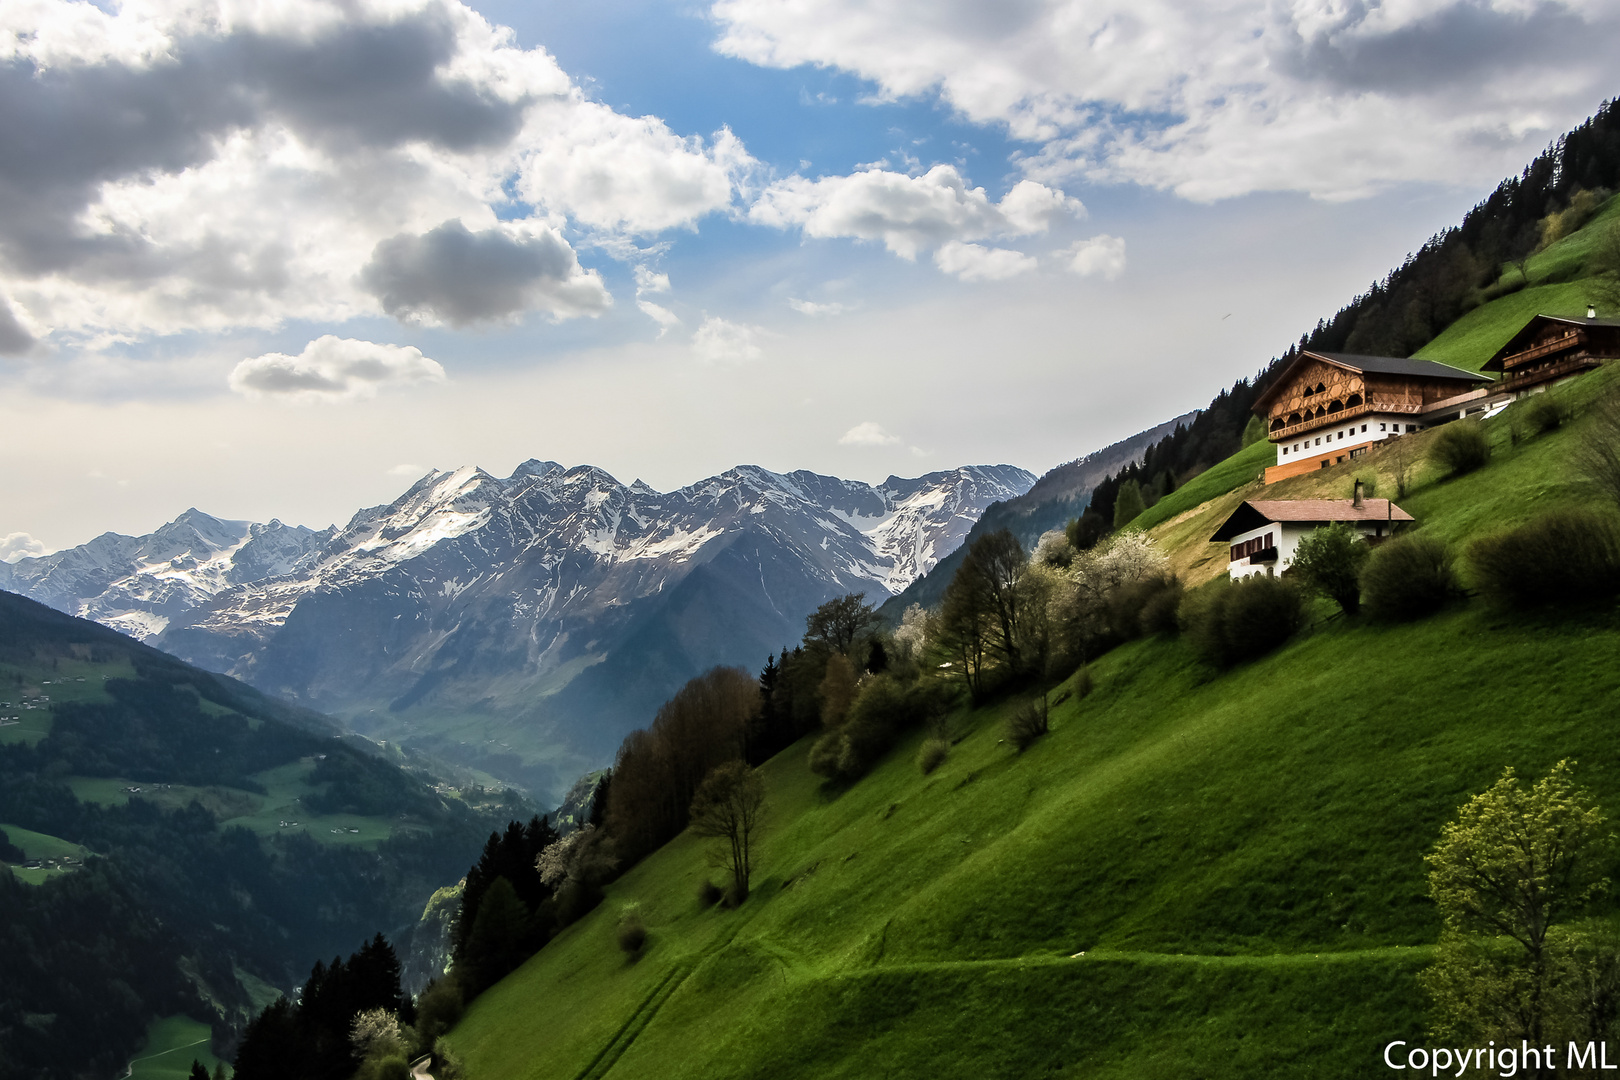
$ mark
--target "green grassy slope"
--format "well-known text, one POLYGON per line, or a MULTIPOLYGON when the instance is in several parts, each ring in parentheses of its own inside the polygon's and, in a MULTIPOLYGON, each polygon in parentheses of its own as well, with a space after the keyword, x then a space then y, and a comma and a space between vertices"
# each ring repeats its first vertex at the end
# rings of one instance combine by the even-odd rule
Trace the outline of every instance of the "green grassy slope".
MULTIPOLYGON (((1423 892, 1420 857, 1462 800, 1510 764, 1535 774, 1567 754, 1609 807, 1620 813, 1620 771, 1607 730, 1620 687, 1620 622, 1612 611, 1524 622, 1474 606, 1398 629, 1334 619, 1265 661, 1217 677, 1195 662, 1180 641, 1137 642, 1094 663, 1095 694, 1057 707, 1052 735, 1021 756, 1002 743, 998 709, 959 715, 951 761, 926 779, 913 766, 914 739, 848 792, 822 788, 797 747, 765 766, 773 805, 756 895, 739 912, 699 911, 693 891, 706 870, 699 842, 684 836, 616 883, 606 904, 478 1002, 452 1039, 479 1077, 662 1076, 982 1075, 1047 1070, 1126 1076, 1354 1075, 1375 1070, 1371 1046, 1420 1033, 1423 1015, 1412 977, 1439 931, 1423 892), (613 925, 623 904, 637 903, 653 934, 647 956, 632 965, 614 947, 613 925)), ((1511 409, 1488 423, 1497 452, 1489 468, 1453 482, 1418 472, 1405 503, 1429 531, 1454 541, 1580 496, 1564 467, 1582 423, 1513 445, 1511 409)), ((1211 503, 1186 509, 1157 528, 1193 538, 1247 489, 1221 493, 1211 503)), ((1272 486, 1283 498, 1335 492, 1355 475, 1347 466, 1272 486)), ((1576 411, 1620 372, 1606 369, 1555 391, 1576 411)))
MULTIPOLYGON (((1620 196, 1609 199, 1583 228, 1530 257, 1525 268, 1529 287, 1497 298, 1466 313, 1416 353, 1415 357, 1446 363, 1469 370, 1476 370, 1536 314, 1584 318, 1588 302, 1596 299, 1581 278, 1601 230, 1620 220, 1620 196)), ((1523 280, 1516 268, 1506 268, 1497 286, 1523 280)), ((1605 318, 1620 317, 1620 312, 1601 311, 1605 318)))
POLYGON ((1176 641, 1136 643, 1094 664, 1097 692, 1058 707, 1052 735, 1021 756, 1002 745, 996 710, 962 716, 951 761, 924 779, 904 745, 875 773, 840 795, 812 782, 801 745, 766 766, 774 806, 756 894, 740 911, 698 910, 693 889, 705 871, 698 843, 685 836, 628 874, 603 906, 479 1001, 452 1038, 476 1077, 579 1077, 601 1053, 616 1058, 612 1076, 795 1076, 878 1075, 983 1075, 1052 1064, 1121 1075, 1277 1075, 1347 1075, 1370 1070, 1379 1039, 1415 1035, 1422 1021, 1410 976, 1438 929, 1422 891, 1420 855, 1459 803, 1509 763, 1535 773, 1567 753, 1609 806, 1620 807, 1620 766, 1609 752, 1607 722, 1619 683, 1620 627, 1612 617, 1520 627, 1468 609, 1403 629, 1333 623, 1255 666, 1212 679, 1176 641), (612 943, 613 920, 622 904, 638 902, 653 942, 640 963, 627 963, 612 943))
POLYGON ((40 884, 52 877, 68 873, 88 857, 88 852, 82 846, 54 836, 11 825, 0 823, 0 831, 4 831, 10 843, 22 850, 28 860, 40 860, 45 864, 35 868, 15 864, 9 868, 15 878, 29 884, 40 884))
POLYGON ((154 1021, 148 1032, 146 1043, 132 1060, 125 1080, 188 1080, 193 1061, 199 1061, 212 1073, 218 1061, 210 1048, 211 1033, 208 1026, 186 1016, 173 1016, 154 1021))
MULTIPOLYGON (((1082 701, 1058 688, 1052 733, 1021 756, 1002 742, 1001 706, 956 715, 950 761, 926 778, 913 765, 919 734, 848 791, 827 788, 808 772, 802 743, 764 766, 772 806, 753 897, 737 912, 700 908, 694 891, 708 870, 701 841, 684 835, 626 874, 599 908, 477 1001, 450 1038, 475 1079, 624 1077, 1349 1076, 1382 1074, 1377 1049, 1390 1038, 1422 1039, 1424 1007, 1414 979, 1439 931, 1424 889, 1421 856, 1468 795, 1487 787, 1507 764, 1533 776, 1566 756, 1612 814, 1620 814, 1620 767, 1610 731, 1620 685, 1620 614, 1614 607, 1528 619, 1497 614, 1478 602, 1399 628, 1331 617, 1265 660, 1216 676, 1175 639, 1135 642, 1092 663, 1096 691, 1082 701), (630 962, 615 947, 614 925, 624 907, 635 904, 651 932, 645 955, 630 962)), ((1397 456, 1415 460, 1402 502, 1424 531, 1455 544, 1585 497, 1568 468, 1593 397, 1620 382, 1613 367, 1554 389, 1572 419, 1543 437, 1517 437, 1519 404, 1486 423, 1494 454, 1486 470, 1451 481, 1421 461, 1435 431, 1357 461, 1263 488, 1270 498, 1345 497, 1358 476, 1393 495, 1397 456)), ((1263 489, 1254 479, 1273 451, 1261 443, 1198 477, 1139 517, 1192 585, 1225 571, 1225 552, 1205 539, 1238 502, 1263 489)), ((1477 309, 1430 346, 1435 358, 1475 368, 1534 312, 1582 293, 1568 282, 1512 293, 1477 309)), ((1532 280, 1567 274, 1578 233, 1533 261, 1532 280)))

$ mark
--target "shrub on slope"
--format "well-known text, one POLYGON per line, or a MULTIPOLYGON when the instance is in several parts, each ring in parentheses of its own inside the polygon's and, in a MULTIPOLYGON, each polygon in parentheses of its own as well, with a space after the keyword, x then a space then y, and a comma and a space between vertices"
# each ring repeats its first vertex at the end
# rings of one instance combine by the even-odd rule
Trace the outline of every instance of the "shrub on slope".
POLYGON ((1304 604, 1298 589, 1282 579, 1256 575, 1227 586, 1219 585, 1189 599, 1182 610, 1186 635, 1201 658, 1217 667, 1227 668, 1275 651, 1304 626, 1304 604))
POLYGON ((1361 585, 1367 607, 1374 616, 1393 621, 1406 621, 1430 615, 1460 595, 1449 547, 1440 539, 1422 535, 1396 537, 1373 550, 1362 572, 1361 585))
POLYGON ((1610 515, 1583 510, 1567 509, 1550 511, 1520 527, 1476 540, 1469 548, 1469 559, 1477 587, 1490 601, 1502 606, 1519 609, 1604 599, 1620 593, 1620 524, 1610 515))

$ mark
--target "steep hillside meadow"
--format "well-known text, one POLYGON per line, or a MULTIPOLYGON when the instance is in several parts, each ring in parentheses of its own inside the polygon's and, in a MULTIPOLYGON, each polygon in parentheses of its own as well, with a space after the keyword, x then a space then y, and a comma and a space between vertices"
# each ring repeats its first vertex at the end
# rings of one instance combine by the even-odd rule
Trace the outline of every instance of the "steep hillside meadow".
MULTIPOLYGON (((524 1078, 1079 1076, 1126 1077, 1382 1076, 1385 1043, 1424 1040, 1429 1009, 1415 976, 1431 960, 1441 922, 1426 892, 1423 857, 1461 804, 1510 767, 1537 777, 1565 757, 1610 816, 1620 815, 1620 770, 1611 727, 1620 689, 1620 613, 1611 602, 1510 614, 1475 596, 1421 621, 1398 625, 1347 617, 1317 600, 1307 629, 1274 653, 1222 673, 1201 661, 1181 634, 1153 636, 1115 648, 1051 691, 1051 733, 1017 753, 1002 723, 1016 700, 959 709, 948 718, 949 758, 929 775, 916 762, 925 731, 912 732, 863 778, 841 786, 811 773, 807 738, 761 766, 769 799, 752 896, 735 910, 699 903, 710 843, 684 833, 609 886, 603 903, 477 1000, 447 1039, 474 1080, 524 1078), (614 931, 631 910, 649 931, 639 956, 622 953, 614 931)), ((1555 508, 1593 504, 1572 463, 1597 423, 1595 401, 1620 392, 1620 368, 1608 367, 1553 389, 1563 422, 1538 434, 1520 401, 1482 424, 1492 451, 1486 467, 1452 479, 1426 457, 1441 431, 1430 431, 1352 462, 1262 488, 1268 498, 1348 497, 1357 478, 1377 487, 1413 514, 1419 531, 1464 551, 1468 542, 1555 508)), ((1226 547, 1207 538, 1241 500, 1255 496, 1275 450, 1262 440, 1191 480, 1137 518, 1187 584, 1199 587, 1225 572, 1226 547)), ((1434 339, 1420 355, 1475 369, 1535 311, 1569 314, 1586 302, 1577 270, 1593 234, 1583 229, 1529 260, 1526 286, 1479 305, 1434 339)), ((1587 230, 1613 222, 1620 209, 1611 199, 1587 230)), ((1620 905, 1605 900, 1593 914, 1620 918, 1620 905)))

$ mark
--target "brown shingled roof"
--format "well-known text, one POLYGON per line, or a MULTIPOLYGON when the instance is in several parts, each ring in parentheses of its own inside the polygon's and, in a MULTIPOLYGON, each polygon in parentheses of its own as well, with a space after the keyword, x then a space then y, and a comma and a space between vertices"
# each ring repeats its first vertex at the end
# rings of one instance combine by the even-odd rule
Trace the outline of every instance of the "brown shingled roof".
POLYGON ((1222 541, 1249 530, 1270 523, 1283 522, 1328 524, 1332 522, 1383 521, 1409 522, 1415 520, 1411 515, 1386 499, 1367 498, 1359 508, 1350 499, 1264 500, 1249 500, 1238 506, 1211 538, 1210 542, 1222 541))

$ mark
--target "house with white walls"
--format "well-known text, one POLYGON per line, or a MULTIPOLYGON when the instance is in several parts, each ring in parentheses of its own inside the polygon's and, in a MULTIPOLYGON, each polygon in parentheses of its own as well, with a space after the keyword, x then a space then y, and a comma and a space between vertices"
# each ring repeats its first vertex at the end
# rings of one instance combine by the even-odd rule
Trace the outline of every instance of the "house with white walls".
POLYGON ((1432 361, 1303 351, 1274 378, 1253 404, 1253 412, 1266 421, 1269 439, 1276 449, 1276 464, 1265 469, 1264 479, 1267 484, 1357 458, 1385 440, 1413 433, 1482 409, 1490 377, 1432 361))
POLYGON ((1353 499, 1253 500, 1242 502, 1209 540, 1229 544, 1229 576, 1235 580, 1254 574, 1280 574, 1291 565, 1300 540, 1315 529, 1337 522, 1347 522, 1373 544, 1391 535, 1396 528, 1415 519, 1388 499, 1361 498, 1359 482, 1353 499))

